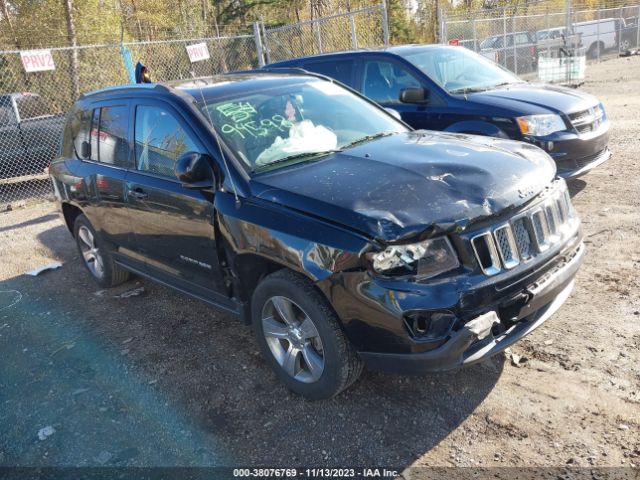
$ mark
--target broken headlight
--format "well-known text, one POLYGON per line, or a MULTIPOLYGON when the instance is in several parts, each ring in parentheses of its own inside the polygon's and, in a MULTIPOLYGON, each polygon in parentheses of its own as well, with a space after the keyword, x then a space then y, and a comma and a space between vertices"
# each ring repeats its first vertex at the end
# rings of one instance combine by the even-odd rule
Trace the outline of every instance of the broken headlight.
POLYGON ((458 267, 460 264, 457 256, 448 238, 442 237, 411 244, 389 246, 383 251, 371 255, 372 267, 376 272, 386 275, 413 275, 420 279, 430 278, 458 267))

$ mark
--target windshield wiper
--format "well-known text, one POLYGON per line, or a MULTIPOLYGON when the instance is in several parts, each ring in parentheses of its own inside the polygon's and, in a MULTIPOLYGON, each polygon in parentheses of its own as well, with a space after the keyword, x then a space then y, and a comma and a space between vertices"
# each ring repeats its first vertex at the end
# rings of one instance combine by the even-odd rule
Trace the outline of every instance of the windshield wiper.
POLYGON ((290 155, 282 158, 259 166, 252 171, 257 172, 266 170, 275 165, 286 163, 296 160, 301 159, 305 159, 311 160, 317 157, 321 157, 333 153, 340 152, 340 150, 332 149, 332 150, 309 152, 304 152, 290 155))
POLYGON ((349 143, 342 146, 342 149, 350 148, 363 143, 379 138, 391 135, 395 132, 381 132, 372 135, 368 135, 349 143))
POLYGON ((459 93, 463 94, 479 92, 485 91, 492 87, 462 87, 464 88, 460 88, 449 91, 449 93, 453 94, 457 94, 459 93))

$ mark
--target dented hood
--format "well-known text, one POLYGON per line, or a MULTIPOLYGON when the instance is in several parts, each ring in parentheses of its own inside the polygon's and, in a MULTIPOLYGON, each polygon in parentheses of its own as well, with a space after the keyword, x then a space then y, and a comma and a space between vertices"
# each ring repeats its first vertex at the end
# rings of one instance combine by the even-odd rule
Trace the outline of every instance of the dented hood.
POLYGON ((414 131, 385 137, 324 157, 320 160, 286 167, 252 177, 251 186, 254 196, 340 224, 384 243, 423 238, 442 231, 464 228, 470 223, 521 205, 540 192, 555 176, 555 164, 543 151, 529 144, 496 138, 428 131, 414 131))

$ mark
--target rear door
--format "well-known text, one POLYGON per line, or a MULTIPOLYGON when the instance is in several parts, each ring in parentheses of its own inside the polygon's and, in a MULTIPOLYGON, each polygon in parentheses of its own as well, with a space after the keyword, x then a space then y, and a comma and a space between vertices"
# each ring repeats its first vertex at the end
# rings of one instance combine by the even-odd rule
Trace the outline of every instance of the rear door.
POLYGON ((222 294, 219 298, 214 294, 223 292, 214 231, 213 193, 184 188, 174 175, 174 165, 180 155, 190 151, 206 153, 202 143, 179 111, 166 101, 140 99, 134 102, 134 165, 127 179, 127 199, 132 230, 135 236, 135 246, 130 254, 145 264, 146 271, 159 280, 202 296, 219 301, 223 300, 222 294))
POLYGON ((126 209, 126 183, 127 169, 131 166, 130 122, 129 99, 116 100, 94 103, 74 113, 83 126, 74 140, 74 155, 82 155, 82 145, 84 141, 89 144, 88 154, 77 167, 76 175, 84 178, 89 203, 84 209, 87 216, 102 238, 119 248, 129 247, 132 240, 128 215, 126 209))

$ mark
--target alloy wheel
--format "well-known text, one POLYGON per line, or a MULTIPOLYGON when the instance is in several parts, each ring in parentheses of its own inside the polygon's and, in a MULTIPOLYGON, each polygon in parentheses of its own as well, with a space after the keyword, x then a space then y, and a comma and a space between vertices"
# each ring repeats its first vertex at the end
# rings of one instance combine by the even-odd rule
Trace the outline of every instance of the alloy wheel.
POLYGON ((89 270, 96 278, 101 279, 104 275, 104 263, 100 252, 95 243, 95 238, 92 232, 84 225, 78 229, 78 241, 84 261, 89 270))
POLYGON ((285 372, 294 379, 306 383, 312 383, 319 380, 324 370, 325 364, 324 352, 320 335, 313 321, 300 306, 288 298, 281 296, 273 296, 265 303, 262 314, 262 330, 268 346, 275 359, 285 372))

